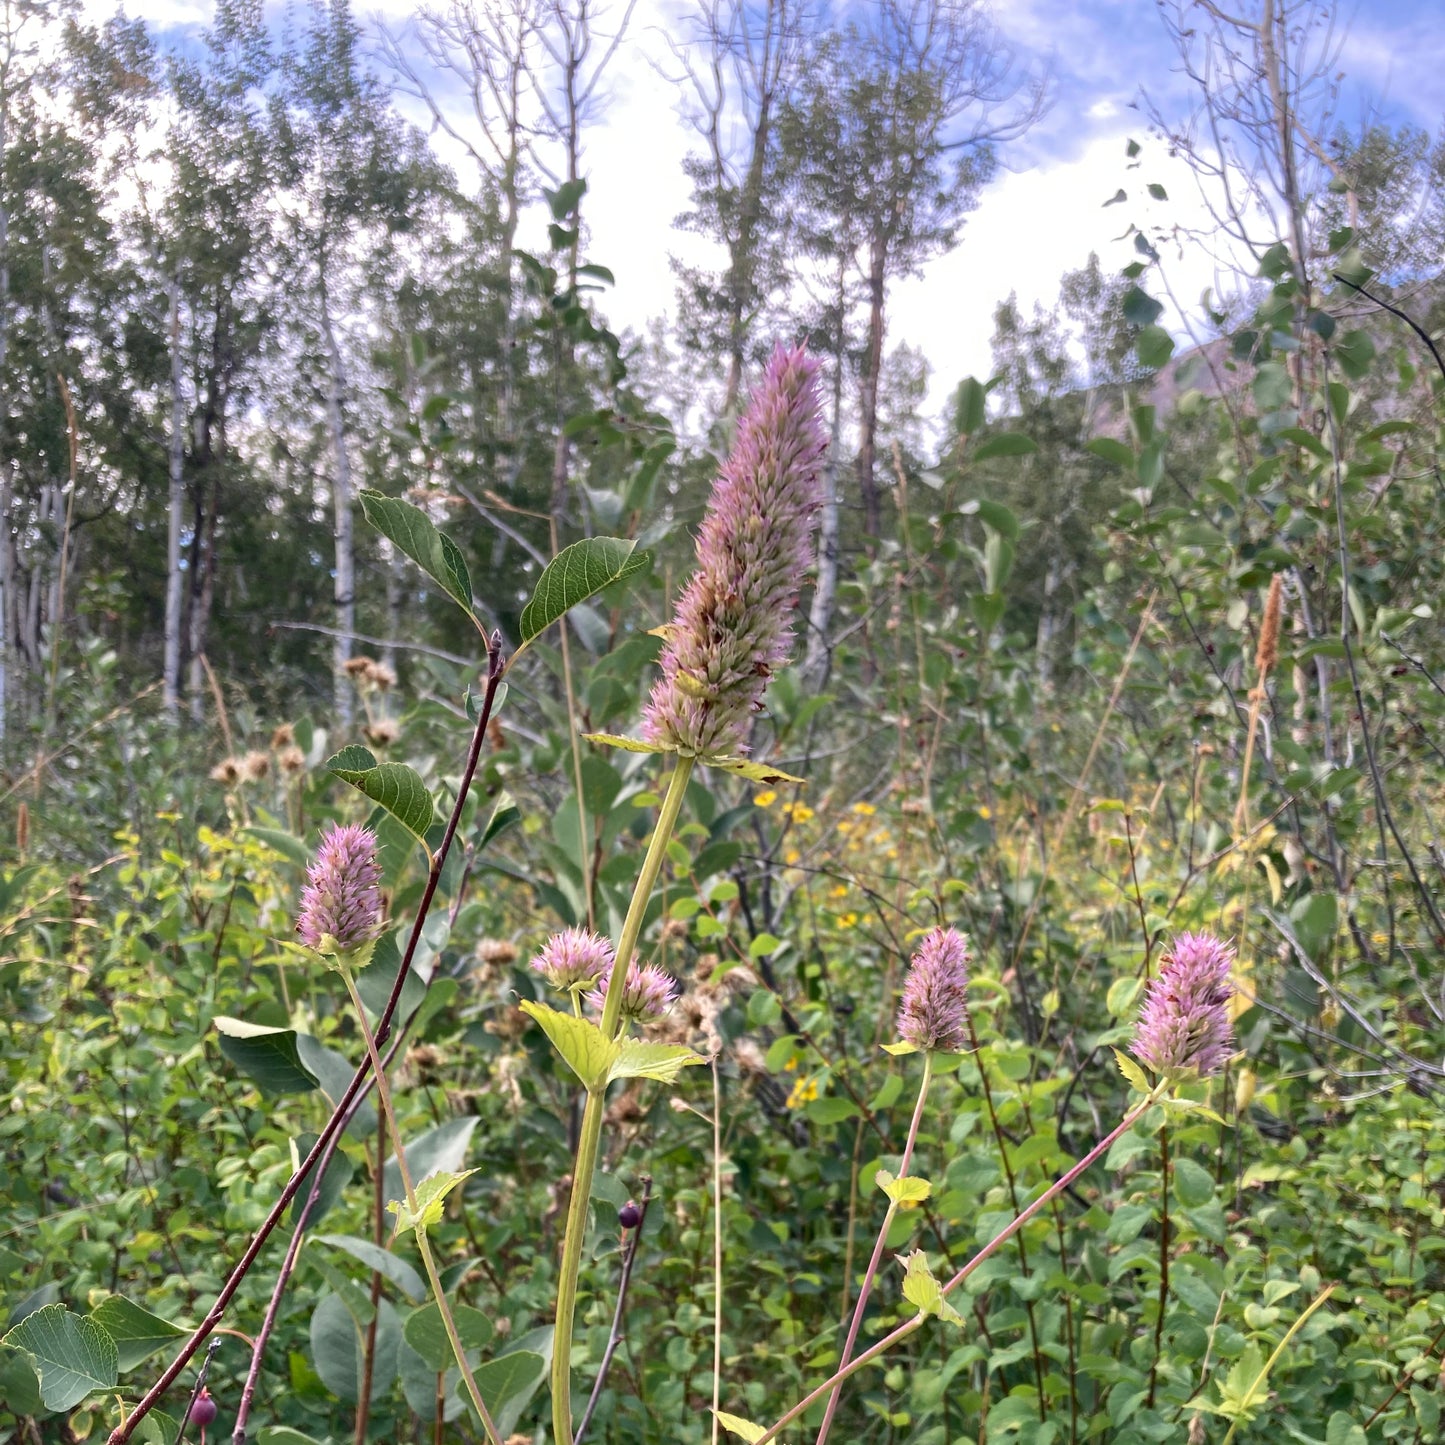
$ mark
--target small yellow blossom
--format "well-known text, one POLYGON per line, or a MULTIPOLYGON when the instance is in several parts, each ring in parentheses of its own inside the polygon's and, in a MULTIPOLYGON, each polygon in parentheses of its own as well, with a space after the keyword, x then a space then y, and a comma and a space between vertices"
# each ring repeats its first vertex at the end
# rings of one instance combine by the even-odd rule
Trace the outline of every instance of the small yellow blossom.
POLYGON ((978 817, 985 821, 989 821, 992 817, 991 809, 985 805, 980 805, 977 810, 978 817))
POLYGON ((788 809, 794 821, 801 823, 809 822, 815 815, 814 810, 802 803, 794 803, 788 809))
POLYGON ((800 853, 795 849, 789 850, 784 859, 786 865, 792 865, 797 863, 800 858, 800 853))
POLYGON ((858 921, 858 917, 857 913, 851 911, 838 916, 837 922, 839 927, 845 929, 854 927, 858 921))
POLYGON ((841 835, 847 836, 853 829, 853 824, 845 820, 836 823, 836 831, 841 835))
POLYGON ((865 801, 859 801, 852 806, 852 811, 857 814, 864 816, 873 816, 877 811, 875 806, 865 801))
POLYGON ((799 1078, 795 1083, 786 1102, 786 1107, 796 1109, 817 1098, 819 1092, 816 1077, 799 1078))
POLYGON ((756 806, 765 808, 770 806, 776 801, 777 795, 774 790, 769 789, 758 793, 754 796, 753 801, 756 806))
POLYGON ((835 899, 845 897, 849 894, 848 884, 838 884, 830 891, 829 896, 835 899))

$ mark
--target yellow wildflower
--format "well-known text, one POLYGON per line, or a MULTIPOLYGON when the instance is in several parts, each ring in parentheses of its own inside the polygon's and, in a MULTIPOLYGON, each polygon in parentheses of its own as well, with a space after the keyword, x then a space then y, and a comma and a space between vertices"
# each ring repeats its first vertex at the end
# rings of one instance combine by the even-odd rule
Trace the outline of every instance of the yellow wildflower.
POLYGON ((819 1092, 816 1077, 799 1078, 795 1083, 786 1102, 786 1107, 796 1109, 817 1098, 819 1092))
POLYGON ((980 819, 987 821, 992 818, 992 813, 990 808, 985 805, 981 805, 976 810, 980 819))
POLYGON ((769 789, 758 793, 754 796, 753 801, 756 806, 765 808, 770 806, 776 801, 777 795, 774 790, 769 789))
POLYGON ((852 806, 852 811, 857 814, 864 816, 873 816, 876 812, 876 807, 870 803, 863 801, 859 801, 852 806))

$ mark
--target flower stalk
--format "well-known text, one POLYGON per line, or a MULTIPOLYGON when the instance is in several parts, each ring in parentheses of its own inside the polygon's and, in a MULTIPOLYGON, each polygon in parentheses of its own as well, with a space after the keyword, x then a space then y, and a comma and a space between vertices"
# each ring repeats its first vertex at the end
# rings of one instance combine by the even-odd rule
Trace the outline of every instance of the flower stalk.
MULTIPOLYGON (((588 1088, 575 1159, 558 1286, 551 1379, 554 1445, 574 1445, 571 1403, 571 1352, 578 1278, 590 1196, 600 1145, 607 1083, 588 1088)), ((694 764, 692 757, 677 757, 614 954, 617 959, 631 961, 640 936, 646 908, 679 817, 694 764)), ((619 1034, 628 967, 614 967, 610 974, 599 1026, 609 1040, 619 1034)))
MULTIPOLYGON (((839 1364, 840 1369, 846 1367, 850 1361, 890 1229, 899 1207, 898 1200, 891 1197, 877 1236, 872 1254, 862 1281, 839 1364)), ((907 1178, 932 1077, 934 1057, 932 1051, 925 1053, 923 1073, 900 1165, 899 1178, 907 1178)), ((832 1391, 815 1445, 825 1445, 841 1398, 842 1379, 832 1391)))

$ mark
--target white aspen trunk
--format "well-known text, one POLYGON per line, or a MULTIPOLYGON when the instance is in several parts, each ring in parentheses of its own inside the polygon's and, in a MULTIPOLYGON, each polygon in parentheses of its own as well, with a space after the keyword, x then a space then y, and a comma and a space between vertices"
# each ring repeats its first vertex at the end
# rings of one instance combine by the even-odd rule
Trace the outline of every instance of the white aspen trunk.
POLYGON ((330 363, 327 407, 334 452, 333 503, 334 507, 336 635, 333 646, 333 683, 337 721, 345 730, 350 728, 354 714, 353 691, 344 665, 352 655, 355 623, 354 566, 354 539, 351 479, 342 401, 345 387, 344 365, 332 324, 323 275, 321 290, 321 321, 330 363))
POLYGON ((841 423, 842 358, 841 350, 836 363, 832 428, 829 449, 822 476, 822 500, 819 517, 817 578, 809 614, 803 673, 804 679, 815 688, 821 688, 825 683, 831 660, 827 636, 836 600, 839 559, 839 510, 837 478, 841 423))
MULTIPOLYGON (((8 686, 10 679, 9 665, 12 639, 11 619, 14 609, 14 577, 11 546, 12 478, 8 462, 0 455, 0 542, 0 750, 5 742, 8 719, 8 686)), ((9 416, 8 378, 7 374, 9 306, 8 211, 4 196, 0 193, 0 428, 9 416)), ((8 142, 8 86, 7 93, 0 95, 0 159, 4 156, 8 142)))
POLYGON ((180 340, 179 279, 172 276, 170 290, 171 400, 171 424, 169 444, 169 485, 166 589, 164 631, 163 706, 172 719, 178 716, 181 666, 181 647, 183 596, 181 561, 181 541, 184 501, 183 470, 183 434, 184 418, 180 340))

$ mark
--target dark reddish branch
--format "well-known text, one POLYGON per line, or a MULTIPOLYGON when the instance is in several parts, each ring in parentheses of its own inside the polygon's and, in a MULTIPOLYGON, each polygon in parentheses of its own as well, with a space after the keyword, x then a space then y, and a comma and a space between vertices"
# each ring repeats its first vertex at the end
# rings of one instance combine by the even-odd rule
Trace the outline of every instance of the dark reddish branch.
MULTIPOLYGON (((218 1295, 208 1314, 182 1347, 180 1353, 120 1426, 111 1432, 106 1445, 125 1445, 142 1419, 152 1411, 223 1317, 224 1311, 308 1175, 337 1138, 369 1074, 369 1058, 361 1063, 311 1150, 288 1183, 218 1295)), ((386 1041, 402 990, 439 882, 479 760, 502 671, 500 634, 494 634, 489 643, 487 686, 452 811, 433 861, 390 997, 377 1023, 376 1044, 386 1041)))

